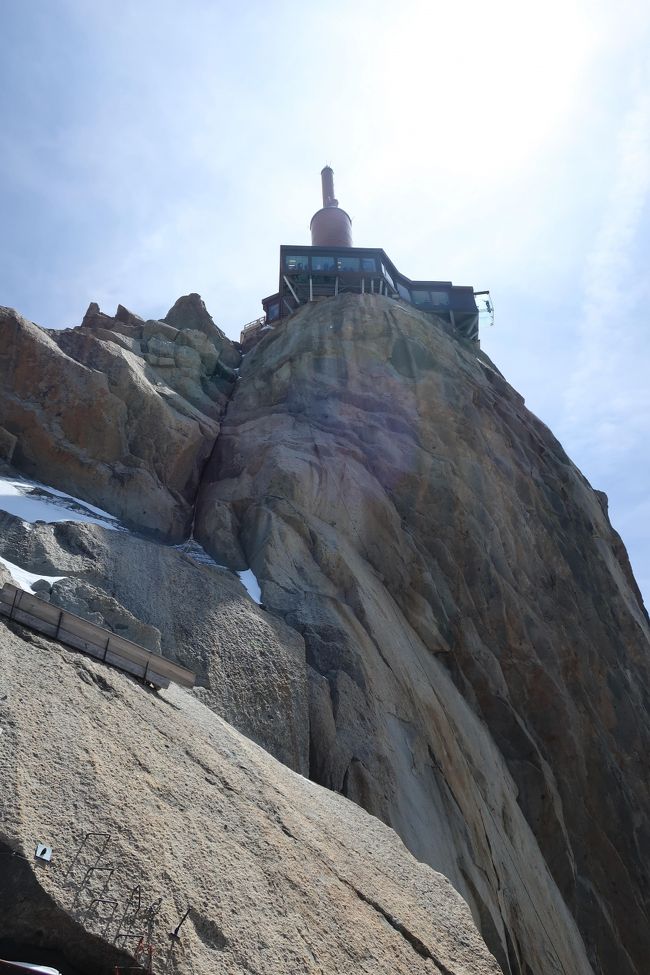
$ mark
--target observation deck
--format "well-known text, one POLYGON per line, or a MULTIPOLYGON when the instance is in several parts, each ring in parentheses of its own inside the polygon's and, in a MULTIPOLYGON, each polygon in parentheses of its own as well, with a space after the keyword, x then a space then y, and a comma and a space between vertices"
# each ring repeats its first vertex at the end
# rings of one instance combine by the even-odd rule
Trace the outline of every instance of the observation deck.
POLYGON ((312 246, 296 245, 281 245, 278 291, 262 300, 264 315, 244 328, 241 335, 241 344, 248 348, 259 339, 263 331, 293 314, 301 305, 341 294, 376 294, 404 301, 423 312, 431 314, 448 322, 459 338, 478 343, 479 333, 479 309, 476 298, 482 298, 486 310, 491 316, 492 308, 488 292, 475 292, 471 286, 453 285, 451 281, 429 280, 411 280, 399 271, 382 248, 361 248, 351 246, 351 222, 346 212, 339 209, 333 194, 333 172, 327 166, 322 172, 324 206, 311 218, 312 246))

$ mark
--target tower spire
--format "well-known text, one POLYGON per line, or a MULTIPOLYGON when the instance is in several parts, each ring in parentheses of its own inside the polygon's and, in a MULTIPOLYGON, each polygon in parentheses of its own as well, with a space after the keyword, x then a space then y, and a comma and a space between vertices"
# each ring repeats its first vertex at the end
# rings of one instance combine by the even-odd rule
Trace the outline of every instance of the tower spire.
POLYGON ((334 195, 333 169, 327 164, 321 172, 323 207, 315 213, 311 220, 310 227, 312 239, 312 246, 341 247, 352 247, 351 220, 348 214, 338 206, 338 201, 334 195))
POLYGON ((338 200, 335 198, 334 191, 333 169, 327 164, 321 172, 323 207, 338 207, 338 200))

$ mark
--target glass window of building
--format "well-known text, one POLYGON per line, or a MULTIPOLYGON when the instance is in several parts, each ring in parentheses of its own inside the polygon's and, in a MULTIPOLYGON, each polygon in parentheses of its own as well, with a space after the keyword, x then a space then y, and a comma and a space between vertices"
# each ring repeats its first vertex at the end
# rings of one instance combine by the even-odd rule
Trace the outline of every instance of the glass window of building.
POLYGON ((300 271, 308 271, 308 256, 306 255, 287 254, 285 258, 286 265, 286 269, 291 272, 300 271))
POLYGON ((339 257, 337 260, 338 270, 342 272, 359 272, 360 268, 360 262, 358 257, 339 257))
POLYGON ((431 304, 430 294, 428 290, 423 290, 415 289, 411 292, 412 296, 412 303, 419 307, 424 307, 431 304))
POLYGON ((445 291, 431 291, 431 300, 434 307, 439 308, 447 308, 449 305, 449 294, 445 291))
POLYGON ((361 260, 361 267, 362 271, 367 272, 376 272, 376 262, 375 258, 363 257, 361 260))
POLYGON ((336 260, 334 256, 328 255, 312 255, 312 271, 332 271, 336 270, 336 260))
POLYGON ((276 320, 279 316, 280 308, 279 302, 275 302, 268 306, 267 315, 267 322, 271 322, 276 320))

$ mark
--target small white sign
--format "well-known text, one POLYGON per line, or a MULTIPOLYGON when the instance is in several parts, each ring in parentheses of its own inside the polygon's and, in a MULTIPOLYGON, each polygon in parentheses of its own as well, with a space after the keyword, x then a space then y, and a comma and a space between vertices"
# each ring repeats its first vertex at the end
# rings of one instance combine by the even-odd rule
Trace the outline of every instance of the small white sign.
POLYGON ((52 854, 52 848, 49 847, 39 842, 36 847, 35 854, 35 858, 48 862, 51 860, 52 854))

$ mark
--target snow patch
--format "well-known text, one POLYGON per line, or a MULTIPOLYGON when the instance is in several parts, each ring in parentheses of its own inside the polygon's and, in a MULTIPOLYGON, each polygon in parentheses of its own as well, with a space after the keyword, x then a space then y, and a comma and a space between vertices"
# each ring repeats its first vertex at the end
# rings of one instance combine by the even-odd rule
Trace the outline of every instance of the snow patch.
POLYGON ((32 573, 14 564, 0 556, 0 561, 8 570, 16 584, 27 591, 33 592, 33 586, 38 580, 46 580, 50 585, 67 577, 64 576, 49 576, 32 573))
POLYGON ((258 581, 256 577, 251 569, 248 569, 237 573, 240 580, 245 587, 252 600, 259 605, 261 604, 261 590, 258 581))
MULTIPOLYGON (((172 546, 175 550, 189 557, 199 564, 224 570, 228 572, 232 571, 229 567, 216 562, 194 538, 190 537, 185 542, 172 546)), ((250 568, 236 573, 239 579, 246 589, 251 599, 257 604, 261 605, 261 589, 256 577, 250 568)))
POLYGON ((108 529, 123 530, 115 517, 96 507, 66 493, 34 481, 24 478, 0 476, 0 510, 7 512, 30 524, 40 521, 51 523, 69 521, 96 524, 108 529))
MULTIPOLYGON (((82 500, 36 481, 20 477, 9 477, 0 475, 0 511, 5 511, 30 525, 38 521, 52 523, 68 521, 95 524, 105 528, 120 531, 127 531, 114 516, 82 500)), ((37 580, 44 579, 51 584, 67 577, 38 575, 27 571, 3 558, 0 559, 18 585, 30 591, 37 580)), ((199 564, 222 569, 229 568, 216 562, 195 539, 191 538, 185 542, 171 547, 187 555, 199 564)), ((257 604, 261 605, 261 588, 251 568, 237 573, 252 600, 257 604)))

